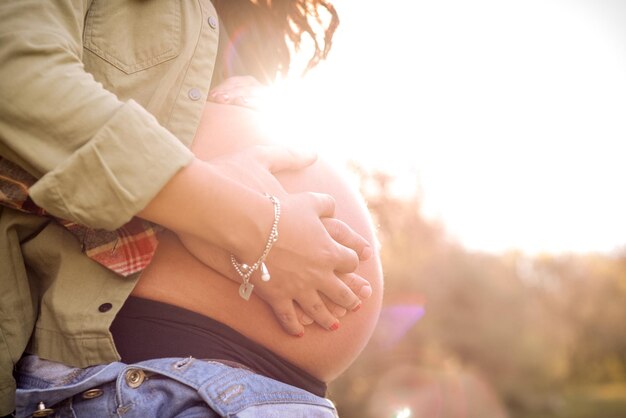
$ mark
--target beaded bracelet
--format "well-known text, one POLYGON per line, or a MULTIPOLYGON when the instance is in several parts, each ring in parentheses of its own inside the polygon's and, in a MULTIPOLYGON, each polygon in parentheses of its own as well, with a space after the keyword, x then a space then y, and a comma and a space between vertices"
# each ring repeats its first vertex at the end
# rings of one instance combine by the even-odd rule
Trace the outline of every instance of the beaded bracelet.
POLYGON ((254 285, 250 283, 250 278, 257 269, 261 268, 261 279, 266 282, 270 280, 271 277, 267 268, 264 262, 274 244, 278 239, 278 224, 280 217, 280 202, 277 197, 266 194, 266 195, 274 205, 274 219, 270 233, 263 252, 259 259, 254 264, 250 266, 244 263, 239 263, 233 254, 230 255, 230 260, 235 270, 242 279, 242 283, 239 289, 239 295, 245 300, 249 300, 251 294, 254 287, 254 285))

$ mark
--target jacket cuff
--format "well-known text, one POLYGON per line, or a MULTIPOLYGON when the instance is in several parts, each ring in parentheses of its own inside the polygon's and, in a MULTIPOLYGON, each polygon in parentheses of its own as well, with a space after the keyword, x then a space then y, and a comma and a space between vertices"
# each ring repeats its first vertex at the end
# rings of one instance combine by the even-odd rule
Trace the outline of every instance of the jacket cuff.
POLYGON ((113 230, 123 225, 148 204, 152 199, 177 172, 191 162, 193 155, 180 141, 158 123, 156 119, 137 103, 131 100, 123 105, 90 141, 53 170, 47 173, 30 188, 29 193, 33 201, 52 215, 94 228, 113 230))

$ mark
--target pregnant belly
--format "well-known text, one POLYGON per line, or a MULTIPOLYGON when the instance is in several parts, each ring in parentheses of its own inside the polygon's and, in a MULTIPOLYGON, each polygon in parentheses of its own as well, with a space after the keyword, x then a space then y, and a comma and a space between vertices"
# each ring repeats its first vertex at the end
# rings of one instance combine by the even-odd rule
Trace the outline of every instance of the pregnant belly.
MULTIPOLYGON (((341 327, 336 331, 327 331, 315 324, 307 326, 303 338, 287 335, 278 324, 269 306, 253 294, 248 302, 239 297, 238 290, 239 285, 200 263, 188 253, 173 234, 166 233, 161 237, 158 250, 152 262, 142 275, 134 291, 133 295, 178 306, 212 318, 227 325, 321 380, 329 383, 350 365, 367 343, 378 316, 380 301, 374 296, 364 302, 362 307, 357 313, 350 313, 340 319, 341 327)), ((359 269, 366 270, 376 266, 368 266, 366 261, 359 269)))
MULTIPOLYGON (((304 336, 299 338, 286 334, 278 324, 271 309, 255 294, 246 302, 238 296, 239 285, 202 264, 186 251, 174 235, 166 233, 161 237, 158 250, 152 262, 142 275, 134 291, 134 295, 167 303, 191 310, 224 323, 321 380, 327 382, 335 378, 349 366, 366 345, 376 324, 382 301, 382 276, 379 257, 375 256, 360 265, 356 273, 370 281, 372 296, 366 300, 358 312, 348 314, 340 319, 340 328, 335 331, 328 331, 314 324, 306 327, 304 336)), ((207 103, 191 149, 197 157, 205 160, 250 146, 267 143, 267 139, 258 133, 253 112, 244 108, 207 103)), ((336 200, 335 216, 349 225, 376 247, 373 228, 366 207, 358 193, 345 177, 323 162, 319 161, 303 171, 279 173, 277 177, 287 192, 313 191, 331 194, 336 200)))

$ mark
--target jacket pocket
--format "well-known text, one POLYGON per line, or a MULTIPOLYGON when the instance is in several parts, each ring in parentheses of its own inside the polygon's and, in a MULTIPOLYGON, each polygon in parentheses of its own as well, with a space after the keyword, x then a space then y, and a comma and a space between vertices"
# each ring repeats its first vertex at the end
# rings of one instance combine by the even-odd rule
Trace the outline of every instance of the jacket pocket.
POLYGON ((181 47, 181 20, 180 5, 178 0, 93 0, 85 20, 84 39, 84 47, 121 70, 128 74, 143 70, 174 58, 179 54, 181 47))

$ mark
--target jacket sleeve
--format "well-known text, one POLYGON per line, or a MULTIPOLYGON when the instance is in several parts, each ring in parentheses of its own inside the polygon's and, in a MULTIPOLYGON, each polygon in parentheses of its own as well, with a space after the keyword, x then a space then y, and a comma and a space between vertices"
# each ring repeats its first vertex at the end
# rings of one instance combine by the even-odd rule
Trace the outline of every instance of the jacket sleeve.
POLYGON ((193 154, 141 106, 132 100, 122 102, 86 72, 82 63, 82 31, 87 1, 71 0, 42 1, 38 0, 14 0, 0 3, 0 150, 0 154, 16 163, 39 179, 29 191, 32 200, 53 215, 95 228, 114 229, 122 225, 145 206, 175 173, 191 161, 193 154))

